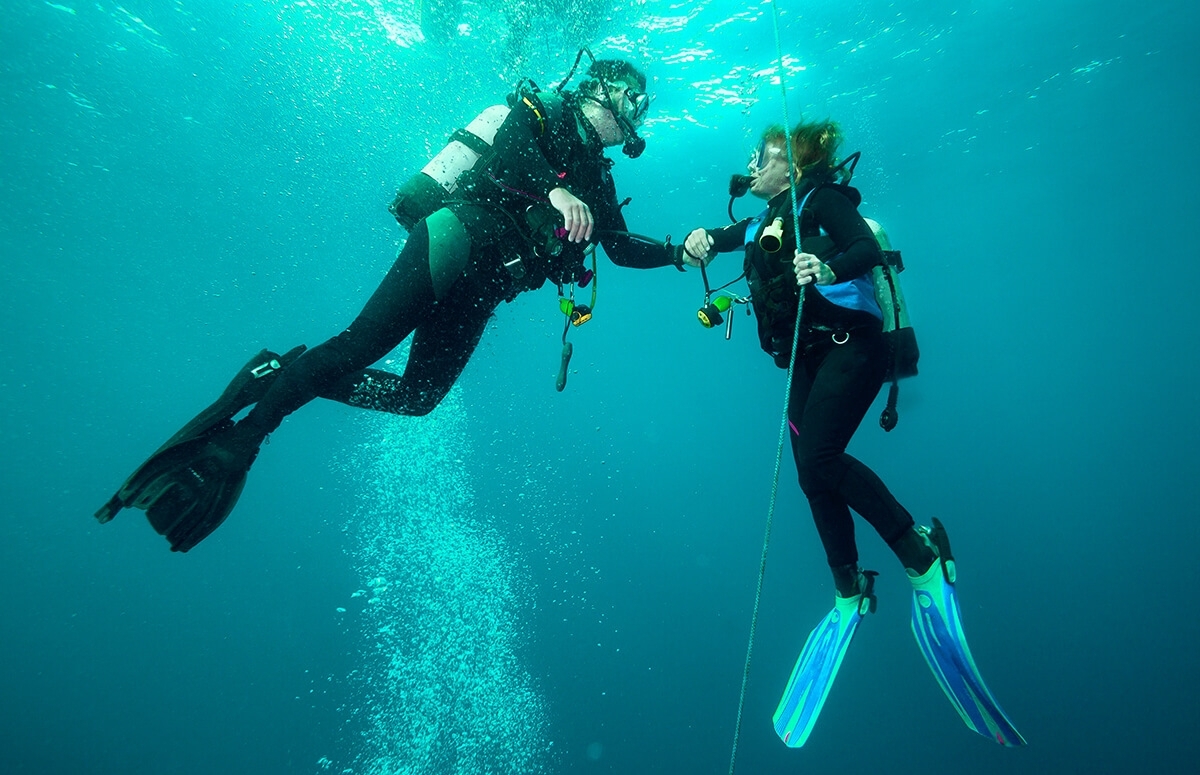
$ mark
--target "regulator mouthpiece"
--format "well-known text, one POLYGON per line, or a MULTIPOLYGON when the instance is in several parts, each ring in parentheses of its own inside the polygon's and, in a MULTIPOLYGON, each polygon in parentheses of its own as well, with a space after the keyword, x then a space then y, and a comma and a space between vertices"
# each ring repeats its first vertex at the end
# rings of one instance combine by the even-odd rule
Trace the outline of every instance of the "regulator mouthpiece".
POLYGON ((631 132, 626 134, 628 138, 625 142, 622 148, 623 153, 628 157, 632 159, 638 158, 644 151, 646 147, 646 141, 635 133, 631 132))
POLYGON ((729 195, 734 198, 738 198, 743 196, 749 191, 753 178, 750 176, 733 174, 729 184, 729 195))

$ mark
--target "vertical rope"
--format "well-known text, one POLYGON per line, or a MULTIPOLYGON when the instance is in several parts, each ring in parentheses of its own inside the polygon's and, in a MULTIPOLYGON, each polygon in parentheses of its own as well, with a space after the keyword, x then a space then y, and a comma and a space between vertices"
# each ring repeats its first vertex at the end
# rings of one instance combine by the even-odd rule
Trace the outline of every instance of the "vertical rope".
MULTIPOLYGON (((778 491, 779 477, 788 426, 788 410, 798 350, 800 326, 805 287, 798 287, 798 301, 792 348, 789 361, 771 493, 756 588, 749 636, 738 704, 728 775, 734 775, 747 687, 758 620, 768 552, 778 491)), ((785 136, 789 171, 794 170, 794 155, 790 138, 791 123, 787 107, 787 96, 783 58, 776 0, 772 0, 771 5, 775 41, 779 66, 779 75, 783 105, 785 136)), ((794 228, 798 238, 799 224, 799 205, 797 199, 795 176, 789 175, 789 186, 794 228)))

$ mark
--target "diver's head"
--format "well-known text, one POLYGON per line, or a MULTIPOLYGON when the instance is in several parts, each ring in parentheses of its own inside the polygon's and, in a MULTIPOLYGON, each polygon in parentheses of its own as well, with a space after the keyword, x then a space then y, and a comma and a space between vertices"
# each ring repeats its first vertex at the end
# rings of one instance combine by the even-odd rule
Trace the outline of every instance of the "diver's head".
POLYGON ((806 174, 813 175, 832 166, 842 139, 841 131, 837 124, 829 120, 821 122, 806 123, 802 122, 793 129, 789 136, 781 125, 773 125, 764 132, 757 150, 752 154, 748 167, 751 177, 750 191, 756 196, 768 200, 789 188, 787 143, 790 138, 792 155, 796 170, 794 178, 797 182, 806 174))
POLYGON ((784 132, 781 127, 773 126, 765 132, 756 152, 752 156, 747 166, 751 179, 749 191, 755 196, 768 201, 789 188, 788 163, 784 132))
POLYGON ((632 158, 638 157, 645 148, 645 141, 637 135, 637 129, 644 121, 650 105, 650 98, 646 91, 647 79, 636 67, 626 61, 617 59, 596 59, 587 71, 587 79, 581 83, 578 92, 581 99, 584 114, 596 129, 606 147, 624 144, 623 151, 632 158))

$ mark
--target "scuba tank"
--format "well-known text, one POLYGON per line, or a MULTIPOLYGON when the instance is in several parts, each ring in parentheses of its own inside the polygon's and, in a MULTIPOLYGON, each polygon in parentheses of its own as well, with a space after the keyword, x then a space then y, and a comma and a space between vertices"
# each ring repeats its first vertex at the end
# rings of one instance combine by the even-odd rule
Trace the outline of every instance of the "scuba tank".
POLYGON ((911 325, 898 275, 904 268, 900 252, 892 249, 889 238, 880 224, 869 218, 864 218, 883 251, 883 262, 871 270, 876 299, 883 316, 883 337, 888 349, 888 368, 884 381, 890 383, 886 405, 880 416, 879 424, 886 431, 894 430, 898 421, 897 407, 900 380, 918 375, 917 365, 920 355, 914 331, 911 325))
POLYGON ((872 269, 872 278, 876 299, 883 316, 883 333, 892 356, 886 381, 894 381, 918 375, 919 350, 898 276, 904 267, 900 252, 892 249, 888 235, 879 223, 869 218, 864 218, 873 233, 883 252, 884 262, 872 269))
POLYGON ((410 231, 423 219, 442 207, 447 197, 456 191, 462 178, 478 164, 479 160, 490 153, 496 133, 510 111, 509 105, 493 105, 482 111, 464 128, 453 133, 446 146, 400 188, 389 209, 403 228, 410 231))

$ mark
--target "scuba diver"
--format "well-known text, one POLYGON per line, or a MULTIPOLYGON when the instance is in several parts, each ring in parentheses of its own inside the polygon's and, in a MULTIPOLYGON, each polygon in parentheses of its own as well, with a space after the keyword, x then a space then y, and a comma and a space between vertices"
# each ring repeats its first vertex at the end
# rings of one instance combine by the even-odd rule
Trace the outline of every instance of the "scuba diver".
MULTIPOLYGON (((410 232, 399 256, 359 315, 340 334, 307 351, 302 345, 281 356, 264 350, 249 361, 218 400, 177 433, 141 466, 95 516, 105 523, 125 507, 143 509, 155 530, 167 538, 173 551, 187 552, 216 529, 234 507, 262 442, 293 412, 318 397, 369 409, 405 415, 426 415, 441 402, 465 367, 497 305, 550 281, 559 286, 587 283, 593 271, 584 268, 584 258, 597 240, 615 265, 644 269, 684 265, 681 247, 628 234, 604 149, 616 146, 635 159, 646 145, 637 132, 650 105, 645 76, 634 65, 619 59, 593 59, 576 91, 564 90, 587 50, 583 49, 567 77, 553 91, 539 91, 534 83, 523 80, 505 106, 492 106, 453 139, 432 164, 402 188, 391 210, 410 232), (411 335, 415 334, 403 375, 368 368, 411 335), (254 407, 237 423, 232 418, 252 403, 254 407)), ((577 323, 579 312, 563 309, 577 323)))
MULTIPOLYGON (((744 269, 757 322, 760 344, 780 368, 792 370, 787 412, 790 439, 801 488, 807 498, 836 586, 834 609, 809 634, 774 717, 776 731, 788 747, 800 747, 808 738, 859 623, 875 607, 874 572, 860 569, 852 510, 862 516, 897 555, 913 588, 912 630, 932 672, 967 727, 1008 747, 1025 743, 984 684, 963 635, 957 598, 955 565, 945 527, 935 518, 932 527, 919 526, 872 470, 846 452, 847 446, 898 359, 891 339, 884 336, 883 317, 871 278, 884 261, 880 238, 857 210, 862 195, 845 180, 858 155, 834 166, 842 133, 835 122, 800 123, 789 133, 780 125, 767 128, 749 165, 750 176, 734 176, 730 194, 749 192, 768 203, 762 213, 721 228, 692 230, 683 244, 688 255, 708 260, 718 253, 744 249, 744 269)), ((910 369, 915 374, 915 338, 910 369)))

